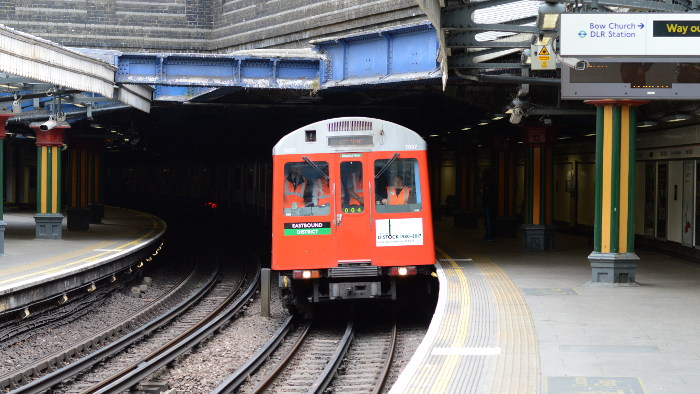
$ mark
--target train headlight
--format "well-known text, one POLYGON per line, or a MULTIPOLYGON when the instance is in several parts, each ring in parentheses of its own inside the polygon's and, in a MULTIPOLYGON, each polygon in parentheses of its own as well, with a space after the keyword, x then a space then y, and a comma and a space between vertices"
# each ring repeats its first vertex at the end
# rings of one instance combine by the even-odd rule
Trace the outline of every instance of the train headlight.
POLYGON ((404 266, 400 267, 391 267, 390 270, 389 274, 392 276, 401 276, 416 275, 417 273, 417 268, 414 266, 404 266))
POLYGON ((316 270, 294 270, 293 273, 293 278, 296 279, 312 279, 319 278, 320 276, 320 271, 316 270))

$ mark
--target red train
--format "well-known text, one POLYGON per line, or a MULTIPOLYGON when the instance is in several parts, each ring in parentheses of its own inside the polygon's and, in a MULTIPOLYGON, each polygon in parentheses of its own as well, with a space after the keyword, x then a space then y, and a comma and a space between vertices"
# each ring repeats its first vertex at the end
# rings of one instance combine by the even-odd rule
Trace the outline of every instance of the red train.
POLYGON ((325 120, 308 125, 286 135, 273 147, 272 246, 272 269, 279 272, 279 284, 291 307, 302 303, 344 299, 397 298, 397 288, 404 282, 419 282, 434 273, 435 256, 425 141, 415 132, 397 124, 372 118, 349 117, 325 120))

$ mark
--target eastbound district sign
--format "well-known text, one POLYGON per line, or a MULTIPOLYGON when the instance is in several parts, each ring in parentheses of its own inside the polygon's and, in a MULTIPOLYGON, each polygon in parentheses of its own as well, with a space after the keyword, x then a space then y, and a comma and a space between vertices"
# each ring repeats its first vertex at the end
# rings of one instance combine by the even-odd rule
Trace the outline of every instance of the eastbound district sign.
POLYGON ((593 14, 577 13, 561 15, 560 56, 700 56, 700 14, 640 13, 598 13, 593 14))

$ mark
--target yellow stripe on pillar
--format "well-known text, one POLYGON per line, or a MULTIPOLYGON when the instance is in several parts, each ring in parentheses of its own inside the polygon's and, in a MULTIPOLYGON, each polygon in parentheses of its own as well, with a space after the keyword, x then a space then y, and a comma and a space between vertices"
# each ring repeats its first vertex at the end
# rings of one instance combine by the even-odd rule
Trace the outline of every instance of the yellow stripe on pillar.
POLYGON ((612 174, 612 131, 613 123, 613 105, 606 105, 604 109, 604 128, 603 149, 602 200, 601 237, 601 253, 609 253, 611 250, 610 235, 611 237, 611 219, 610 214, 611 210, 612 174))
POLYGON ((629 209, 628 205, 629 197, 629 188, 628 182, 630 171, 629 165, 630 145, 629 137, 630 137, 630 106, 621 106, 621 127, 620 150, 620 201, 619 205, 620 209, 619 222, 619 253, 627 253, 628 249, 627 241, 628 237, 628 231, 629 209))

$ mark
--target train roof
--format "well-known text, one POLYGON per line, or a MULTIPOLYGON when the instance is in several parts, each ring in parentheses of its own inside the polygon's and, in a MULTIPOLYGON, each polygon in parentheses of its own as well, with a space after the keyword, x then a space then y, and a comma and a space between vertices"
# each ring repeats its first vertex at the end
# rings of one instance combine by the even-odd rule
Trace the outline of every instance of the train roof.
POLYGON ((426 141, 415 132, 401 125, 379 119, 363 117, 341 117, 316 122, 300 128, 284 136, 273 148, 272 155, 350 152, 392 151, 419 150, 426 150, 426 141))

